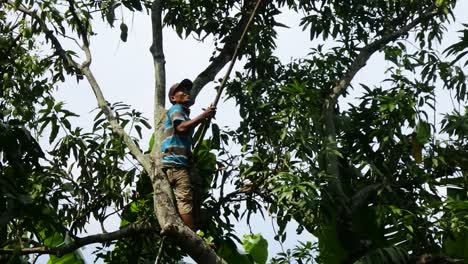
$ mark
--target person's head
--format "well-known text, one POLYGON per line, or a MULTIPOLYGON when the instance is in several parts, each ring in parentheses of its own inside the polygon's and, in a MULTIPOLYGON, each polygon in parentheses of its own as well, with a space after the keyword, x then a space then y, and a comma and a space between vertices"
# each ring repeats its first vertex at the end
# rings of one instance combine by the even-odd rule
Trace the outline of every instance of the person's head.
POLYGON ((169 99, 172 104, 178 104, 182 105, 186 107, 190 107, 194 103, 192 99, 190 97, 190 92, 193 84, 190 80, 186 79, 185 79, 178 83, 174 84, 169 90, 169 99))

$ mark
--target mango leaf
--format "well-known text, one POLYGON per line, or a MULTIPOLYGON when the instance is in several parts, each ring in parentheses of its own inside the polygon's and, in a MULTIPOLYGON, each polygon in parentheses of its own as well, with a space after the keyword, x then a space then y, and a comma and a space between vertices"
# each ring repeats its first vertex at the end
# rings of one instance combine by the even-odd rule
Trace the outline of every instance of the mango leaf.
POLYGON ((242 244, 247 253, 249 253, 253 258, 255 262, 256 263, 261 264, 265 264, 268 258, 268 242, 260 235, 262 234, 252 234, 250 235, 244 235, 242 242, 242 244))
POLYGON ((431 131, 430 126, 427 122, 421 121, 417 126, 416 132, 417 134, 417 139, 418 143, 423 144, 427 143, 429 140, 431 136, 431 131))
POLYGON ((220 130, 218 125, 213 123, 212 126, 212 148, 215 149, 219 149, 220 147, 220 130))
MULTIPOLYGON (((43 242, 45 246, 50 247, 57 247, 66 243, 70 243, 70 238, 67 237, 56 231, 51 229, 50 226, 44 225, 37 225, 36 228, 38 230, 37 234, 43 242)), ((49 259, 47 263, 50 264, 83 264, 85 263, 80 250, 75 251, 61 256, 50 255, 49 259)))
POLYGON ((445 253, 451 256, 458 258, 468 259, 468 232, 464 232, 466 233, 462 233, 456 234, 450 237, 447 237, 443 242, 443 246, 445 253))
POLYGON ((58 127, 56 119, 53 119, 51 120, 52 128, 49 138, 49 143, 52 143, 55 139, 56 138, 59 131, 59 125, 58 127))
POLYGON ((236 264, 240 263, 247 264, 254 264, 255 262, 247 255, 239 253, 235 244, 235 243, 229 240, 227 240, 219 243, 218 251, 217 249, 217 254, 222 258, 229 264, 236 264))
POLYGON ((150 139, 150 140, 147 152, 150 152, 152 150, 155 140, 155 134, 153 133, 150 139))
MULTIPOLYGON (((445 236, 443 240, 443 248, 446 254, 458 258, 468 259, 468 232, 465 227, 464 231, 457 232, 453 232, 449 235, 445 236)), ((447 188, 448 204, 447 208, 457 215, 462 216, 466 218, 468 216, 467 203, 467 198, 466 193, 463 189, 453 188, 447 188)))

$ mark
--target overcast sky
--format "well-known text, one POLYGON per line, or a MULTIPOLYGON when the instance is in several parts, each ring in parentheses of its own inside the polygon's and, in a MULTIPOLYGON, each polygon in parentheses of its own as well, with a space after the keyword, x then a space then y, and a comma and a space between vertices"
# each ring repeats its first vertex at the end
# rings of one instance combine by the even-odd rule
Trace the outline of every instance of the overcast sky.
MULTIPOLYGON (((144 113, 147 118, 152 119, 153 109, 153 87, 154 83, 153 72, 153 62, 149 49, 151 42, 151 25, 149 16, 140 14, 128 15, 124 19, 129 28, 128 42, 124 43, 120 41, 118 28, 111 29, 106 23, 99 23, 93 30, 99 34, 91 39, 91 47, 93 55, 92 69, 100 85, 107 100, 113 102, 121 101, 144 113)), ((200 43, 190 38, 182 41, 171 29, 164 29, 164 49, 166 60, 166 69, 167 87, 185 78, 194 79, 208 64, 214 45, 209 37, 204 43, 200 43)), ((280 16, 280 22, 289 26, 289 29, 282 28, 278 29, 279 36, 277 42, 278 47, 275 53, 284 63, 289 62, 293 58, 305 57, 310 51, 311 45, 308 32, 303 32, 299 26, 299 19, 297 15, 288 12, 280 16)), ((80 115, 75 124, 87 128, 91 128, 94 113, 88 113, 97 106, 96 101, 89 86, 85 80, 78 85, 74 80, 69 79, 57 93, 59 99, 65 101, 68 109, 80 115)), ((383 62, 382 55, 378 54, 371 59, 366 67, 360 71, 353 82, 354 84, 365 83, 370 86, 376 85, 383 80, 383 72, 388 65, 383 62)), ((232 101, 225 102, 221 101, 218 107, 217 122, 220 126, 237 127, 240 119, 237 109, 232 101)), ((456 10, 457 26, 449 26, 450 33, 445 38, 440 48, 441 52, 445 46, 458 40, 458 35, 453 33, 460 28, 460 23, 468 23, 468 1, 461 0, 456 10)), ((262 233, 269 242, 269 257, 273 256, 282 249, 273 239, 274 235, 271 226, 271 220, 264 221, 258 216, 252 229, 254 233, 262 233)), ((210 83, 200 94, 193 108, 192 117, 200 112, 202 107, 209 105, 215 97, 214 88, 215 84, 210 83)), ((311 239, 310 235, 294 236, 296 227, 292 226, 288 241, 284 246, 290 249, 299 240, 306 241, 311 239)), ((439 111, 452 108, 449 100, 438 100, 439 111)), ((94 258, 89 256, 92 247, 88 246, 84 252, 88 259, 88 263, 92 263, 94 258)), ((242 222, 239 227, 240 234, 249 233, 249 229, 242 222)), ((151 131, 147 131, 144 135, 144 144, 148 143, 151 131)), ((89 232, 101 232, 97 225, 92 225, 89 232)), ((109 224, 109 231, 118 227, 118 221, 109 224)), ((356 91, 346 100, 353 100, 360 91, 356 91)), ((235 68, 240 69, 242 65, 238 63, 235 68)), ((221 78, 223 74, 218 74, 217 79, 221 78)), ((442 92, 440 98, 444 97, 442 92)))

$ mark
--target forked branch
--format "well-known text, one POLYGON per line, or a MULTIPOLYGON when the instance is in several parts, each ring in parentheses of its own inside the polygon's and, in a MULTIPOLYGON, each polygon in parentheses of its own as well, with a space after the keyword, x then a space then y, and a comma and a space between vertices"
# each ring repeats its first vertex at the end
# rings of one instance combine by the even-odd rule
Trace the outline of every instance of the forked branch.
POLYGON ((330 104, 328 107, 333 107, 337 102, 338 97, 344 93, 358 71, 365 66, 370 57, 377 51, 389 43, 396 40, 400 37, 406 34, 422 22, 433 17, 440 12, 436 9, 431 10, 427 11, 406 25, 395 31, 389 33, 376 40, 362 48, 352 64, 349 66, 348 70, 344 75, 332 89, 330 96, 330 104))

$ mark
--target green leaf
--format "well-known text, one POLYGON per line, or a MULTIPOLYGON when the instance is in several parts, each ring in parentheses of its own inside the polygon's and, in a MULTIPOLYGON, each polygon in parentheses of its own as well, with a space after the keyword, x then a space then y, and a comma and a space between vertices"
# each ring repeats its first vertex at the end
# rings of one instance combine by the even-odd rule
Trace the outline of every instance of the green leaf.
MULTIPOLYGON (((42 240, 45 246, 50 247, 57 247, 70 242, 70 239, 64 236, 55 230, 48 224, 38 224, 35 228, 37 231, 36 235, 42 240)), ((47 263, 50 264, 83 264, 85 263, 81 255, 80 250, 76 250, 76 251, 69 253, 59 257, 59 256, 50 255, 49 259, 47 263)), ((45 207, 43 210, 52 212, 49 207, 45 207)))
POLYGON ((430 124, 426 123, 428 122, 421 121, 417 126, 416 132, 417 134, 417 140, 419 144, 423 144, 427 143, 430 139, 431 137, 431 133, 430 124))
POLYGON ((49 138, 49 143, 52 143, 55 139, 59 131, 59 126, 57 125, 57 121, 56 119, 52 119, 51 121, 52 127, 51 132, 49 138))
POLYGON ((238 252, 235 243, 229 240, 225 241, 221 241, 219 244, 219 248, 216 253, 221 257, 229 264, 254 264, 254 262, 246 255, 242 254, 238 252))
POLYGON ((115 11, 114 4, 115 3, 111 2, 104 11, 104 14, 107 21, 110 25, 112 27, 113 27, 115 19, 115 11))
POLYGON ((212 148, 215 149, 219 149, 220 147, 220 130, 218 125, 213 123, 212 126, 212 139, 211 144, 212 142, 212 148))
POLYGON ((155 141, 155 136, 154 132, 151 136, 149 143, 148 150, 149 153, 152 149, 154 145, 155 141))
POLYGON ((144 119, 140 119, 140 121, 146 128, 151 129, 151 125, 144 119))
POLYGON ((46 263, 49 264, 83 264, 85 263, 82 257, 77 253, 69 253, 61 257, 54 256, 50 256, 49 261, 46 263))
POLYGON ((22 4, 22 0, 15 0, 14 5, 15 8, 21 7, 19 6, 22 4))
POLYGON ((261 264, 265 264, 268 258, 268 242, 260 235, 262 234, 252 234, 250 235, 244 235, 242 242, 242 244, 247 253, 248 253, 252 256, 255 261, 255 263, 261 264))
POLYGON ((136 125, 135 128, 137 132, 140 139, 142 138, 142 128, 140 126, 136 125))

